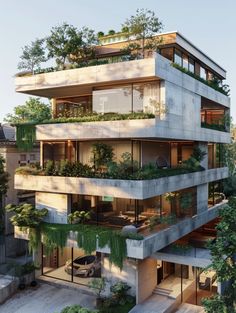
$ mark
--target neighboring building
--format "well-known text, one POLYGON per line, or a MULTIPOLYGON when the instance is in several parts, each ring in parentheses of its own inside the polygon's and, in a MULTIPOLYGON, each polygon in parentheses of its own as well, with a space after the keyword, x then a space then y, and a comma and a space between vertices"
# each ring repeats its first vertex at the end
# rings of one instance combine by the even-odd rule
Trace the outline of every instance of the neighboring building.
MULTIPOLYGON (((8 204, 17 204, 23 202, 30 202, 34 203, 35 193, 32 191, 27 192, 27 191, 18 190, 14 189, 14 181, 15 169, 21 166, 34 163, 39 161, 39 147, 35 147, 31 152, 21 152, 17 149, 16 145, 15 136, 15 128, 7 124, 0 125, 0 153, 5 160, 5 167, 6 171, 10 174, 8 185, 8 190, 1 207, 4 207, 8 204)), ((14 229, 12 225, 9 220, 10 214, 5 212, 5 253, 7 257, 16 256, 22 254, 23 251, 25 251, 25 246, 20 240, 14 239, 14 229)))
MULTIPOLYGON (((224 121, 230 110, 230 98, 208 85, 213 79, 224 80, 226 76, 226 71, 178 32, 161 34, 164 40, 158 53, 149 53, 145 59, 125 61, 120 49, 126 44, 121 38, 118 43, 107 44, 97 47, 98 59, 105 59, 114 63, 22 77, 16 77, 16 91, 42 97, 52 98, 53 117, 76 117, 94 112, 99 114, 153 113, 156 118, 76 123, 78 122, 43 124, 36 126, 36 135, 41 147, 40 160, 42 167, 49 160, 58 161, 66 158, 73 162, 79 161, 86 164, 91 162, 91 148, 94 143, 101 142, 113 147, 116 162, 120 160, 123 152, 130 152, 133 160, 142 166, 151 162, 167 173, 166 177, 142 180, 109 179, 48 176, 15 176, 15 189, 36 191, 36 204, 38 208, 47 207, 49 211, 48 221, 52 223, 67 223, 67 216, 74 210, 90 210, 94 213, 91 221, 103 226, 121 229, 125 226, 134 224, 144 237, 142 241, 127 240, 127 259, 121 272, 114 265, 110 266, 108 260, 109 250, 97 248, 94 254, 101 258, 101 275, 113 282, 119 279, 127 281, 139 304, 155 293, 167 299, 165 305, 175 305, 181 302, 201 303, 201 298, 217 291, 216 276, 214 272, 205 273, 200 269, 209 264, 209 253, 204 246, 207 240, 215 237, 218 211, 225 203, 221 188, 221 180, 228 177, 228 168, 224 166, 223 153, 223 145, 230 142, 230 134, 224 121), (171 169, 188 160, 193 152, 194 147, 198 147, 206 154, 200 165, 206 170, 171 176, 171 169), (159 218, 159 223, 151 232, 149 228, 150 218, 159 218), (170 225, 166 225, 168 218, 176 216, 170 225), (176 63, 180 67, 173 67, 172 62, 176 63)), ((45 253, 44 247, 40 248, 38 261, 43 269, 40 274, 81 284, 87 284, 90 278, 80 277, 64 271, 64 267, 68 259, 75 259, 84 253, 75 244, 73 249, 71 244, 60 253, 58 248, 48 257, 45 253)), ((15 233, 20 239, 22 234, 15 233)))

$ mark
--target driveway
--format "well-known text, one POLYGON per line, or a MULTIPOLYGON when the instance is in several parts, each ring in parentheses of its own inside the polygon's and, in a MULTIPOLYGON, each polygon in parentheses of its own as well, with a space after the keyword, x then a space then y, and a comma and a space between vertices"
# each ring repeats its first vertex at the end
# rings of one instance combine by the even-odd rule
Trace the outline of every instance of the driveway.
POLYGON ((75 290, 68 289, 61 287, 57 287, 43 283, 34 289, 29 287, 26 290, 17 292, 16 294, 0 306, 0 313, 59 313, 62 309, 68 305, 79 304, 90 309, 94 308, 95 302, 95 297, 88 295, 83 294, 75 290))

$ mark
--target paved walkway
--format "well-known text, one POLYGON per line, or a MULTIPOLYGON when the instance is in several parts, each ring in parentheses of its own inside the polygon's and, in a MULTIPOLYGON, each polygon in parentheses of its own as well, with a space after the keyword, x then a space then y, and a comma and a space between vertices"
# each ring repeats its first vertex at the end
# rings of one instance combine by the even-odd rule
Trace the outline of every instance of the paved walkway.
POLYGON ((18 291, 15 295, 0 306, 0 313, 59 313, 64 307, 68 305, 79 304, 88 308, 92 309, 95 305, 95 297, 88 295, 83 294, 77 291, 59 287, 61 288, 42 283, 37 287, 35 289, 30 287, 23 291, 18 291))
POLYGON ((163 313, 167 311, 170 307, 174 306, 175 302, 175 300, 173 299, 168 298, 168 297, 154 294, 151 296, 146 300, 142 303, 137 305, 132 309, 131 309, 129 313, 163 313))
POLYGON ((175 311, 175 313, 203 313, 205 312, 203 308, 199 306, 189 304, 185 303, 181 305, 178 309, 178 310, 175 311))

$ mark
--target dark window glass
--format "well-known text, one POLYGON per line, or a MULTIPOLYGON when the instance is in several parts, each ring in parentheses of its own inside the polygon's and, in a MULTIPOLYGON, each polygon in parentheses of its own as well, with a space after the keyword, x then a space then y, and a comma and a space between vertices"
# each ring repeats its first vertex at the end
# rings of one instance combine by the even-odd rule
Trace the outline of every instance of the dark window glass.
POLYGON ((195 72, 194 60, 191 58, 189 58, 189 71, 193 73, 195 72))
POLYGON ((175 48, 174 63, 175 63, 181 66, 182 66, 182 55, 181 51, 180 51, 176 49, 175 48))

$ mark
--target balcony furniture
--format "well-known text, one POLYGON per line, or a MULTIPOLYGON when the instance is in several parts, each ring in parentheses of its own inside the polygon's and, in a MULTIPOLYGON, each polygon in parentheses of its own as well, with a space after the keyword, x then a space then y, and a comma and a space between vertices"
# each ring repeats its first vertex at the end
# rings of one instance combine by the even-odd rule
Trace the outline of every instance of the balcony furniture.
POLYGON ((115 213, 113 210, 112 203, 108 202, 100 202, 96 207, 92 209, 91 218, 93 220, 100 222, 107 222, 110 217, 116 214, 115 213))
POLYGON ((114 216, 109 217, 109 219, 108 220, 110 224, 117 225, 121 226, 130 225, 131 223, 130 219, 127 216, 123 215, 118 215, 114 216))
POLYGON ((141 212, 141 214, 143 217, 150 218, 150 217, 159 215, 160 217, 160 208, 146 208, 145 211, 141 212))
MULTIPOLYGON (((202 289, 212 291, 212 288, 213 284, 216 280, 216 273, 214 271, 210 271, 206 273, 204 273, 204 272, 200 274, 199 279, 199 289, 202 289)), ((217 283, 216 284, 217 286, 217 283)))

